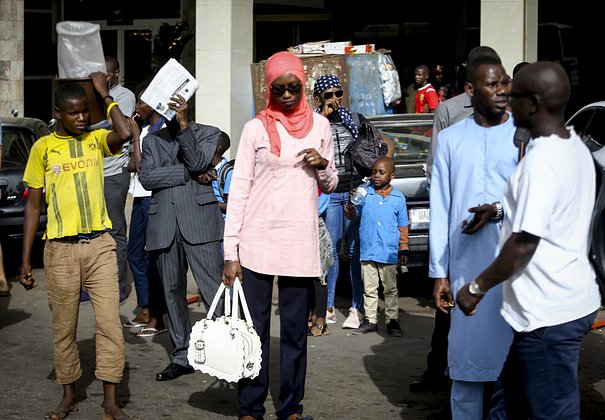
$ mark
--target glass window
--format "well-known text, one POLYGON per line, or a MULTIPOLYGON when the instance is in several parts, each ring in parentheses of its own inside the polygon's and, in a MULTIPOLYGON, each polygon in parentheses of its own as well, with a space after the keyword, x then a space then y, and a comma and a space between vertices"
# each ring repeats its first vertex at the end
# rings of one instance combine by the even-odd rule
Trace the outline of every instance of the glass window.
POLYGON ((134 19, 167 19, 180 17, 180 1, 146 0, 130 0, 126 1, 110 0, 106 1, 90 0, 64 0, 64 20, 83 20, 87 21, 104 20, 110 20, 114 17, 119 16, 121 20, 128 21, 134 19))
POLYGON ((150 29, 138 29, 134 30, 128 30, 124 32, 124 67, 128 70, 124 78, 124 86, 128 88, 136 94, 138 94, 141 88, 140 84, 143 83, 147 84, 153 75, 152 70, 152 51, 153 31, 150 29))
POLYGON ((2 146, 2 150, 3 154, 2 159, 3 162, 9 161, 21 163, 25 165, 29 156, 29 152, 35 140, 35 138, 32 132, 23 128, 7 126, 2 126, 2 137, 3 141, 2 146))
POLYGON ((390 139, 393 143, 395 148, 394 159, 397 164, 408 164, 425 163, 427 158, 431 140, 432 132, 432 124, 418 125, 383 126, 377 125, 384 136, 390 139))
POLYGON ((580 135, 591 151, 594 151, 599 149, 605 145, 605 109, 597 108, 590 108, 578 114, 570 120, 569 125, 573 126, 577 134, 580 135))

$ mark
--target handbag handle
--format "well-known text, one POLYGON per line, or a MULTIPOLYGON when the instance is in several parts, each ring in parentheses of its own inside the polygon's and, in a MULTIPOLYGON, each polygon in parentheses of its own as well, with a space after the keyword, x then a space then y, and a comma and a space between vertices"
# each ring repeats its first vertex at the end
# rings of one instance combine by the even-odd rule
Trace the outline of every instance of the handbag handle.
POLYGON ((241 298, 241 304, 244 314, 244 318, 249 328, 254 328, 251 316, 247 304, 242 286, 239 278, 236 278, 234 284, 234 310, 237 308, 238 298, 239 295, 241 298))
POLYGON ((230 294, 229 289, 225 285, 222 281, 214 297, 210 307, 207 313, 206 319, 210 321, 215 311, 221 296, 224 292, 225 296, 225 315, 229 315, 231 311, 230 306, 230 294))
MULTIPOLYGON (((240 296, 241 298, 241 304, 244 315, 244 319, 249 328, 254 328, 252 320, 240 280, 236 278, 233 285, 233 307, 230 309, 230 295, 229 288, 223 283, 221 283, 214 297, 206 317, 206 320, 211 320, 220 298, 223 293, 225 294, 225 316, 231 316, 233 320, 239 319, 239 308, 240 296)), ((232 323, 232 325, 236 325, 236 323, 232 323)))

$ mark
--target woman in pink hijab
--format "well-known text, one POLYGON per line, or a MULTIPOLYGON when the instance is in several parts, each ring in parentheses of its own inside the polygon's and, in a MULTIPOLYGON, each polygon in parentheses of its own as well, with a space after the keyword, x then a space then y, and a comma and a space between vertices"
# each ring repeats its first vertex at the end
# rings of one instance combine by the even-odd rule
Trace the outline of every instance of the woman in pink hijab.
POLYGON ((253 321, 262 343, 262 365, 259 377, 241 380, 238 385, 240 408, 240 419, 249 420, 262 418, 266 412, 264 404, 269 388, 270 321, 274 278, 278 278, 280 329, 280 395, 276 403, 276 418, 292 420, 312 418, 302 416, 307 360, 307 327, 308 301, 313 279, 321 275, 318 232, 318 189, 326 193, 333 192, 338 182, 330 124, 326 118, 312 111, 305 97, 305 75, 302 60, 288 52, 278 52, 267 59, 265 71, 268 88, 268 107, 245 124, 237 152, 230 191, 224 237, 225 264, 223 277, 225 284, 232 285, 236 276, 241 280, 253 321))

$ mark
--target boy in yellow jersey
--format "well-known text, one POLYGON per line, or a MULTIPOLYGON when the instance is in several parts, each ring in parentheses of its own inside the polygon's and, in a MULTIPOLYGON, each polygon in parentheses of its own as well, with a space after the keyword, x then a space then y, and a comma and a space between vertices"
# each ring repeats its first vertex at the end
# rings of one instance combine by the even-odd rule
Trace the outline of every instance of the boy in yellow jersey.
POLYGON ((37 285, 31 271, 30 258, 34 237, 39 221, 43 190, 48 208, 48 225, 45 233, 44 266, 47 283, 48 299, 52 315, 54 364, 57 382, 63 386, 63 398, 56 408, 44 414, 46 419, 62 419, 77 409, 75 382, 82 374, 76 341, 80 294, 83 286, 89 291, 95 315, 96 341, 96 377, 103 381, 104 401, 104 419, 130 419, 116 403, 116 386, 122 378, 125 359, 123 334, 119 314, 118 273, 115 242, 107 230, 112 226, 106 210, 103 185, 103 157, 119 154, 123 144, 131 138, 131 121, 126 119, 107 91, 106 75, 102 71, 90 74, 96 91, 103 99, 115 131, 103 129, 88 131, 89 113, 86 93, 83 87, 75 83, 60 84, 55 93, 55 117, 59 123, 56 132, 39 139, 32 147, 24 175, 30 191, 25 212, 22 265, 19 282, 28 290, 37 285))

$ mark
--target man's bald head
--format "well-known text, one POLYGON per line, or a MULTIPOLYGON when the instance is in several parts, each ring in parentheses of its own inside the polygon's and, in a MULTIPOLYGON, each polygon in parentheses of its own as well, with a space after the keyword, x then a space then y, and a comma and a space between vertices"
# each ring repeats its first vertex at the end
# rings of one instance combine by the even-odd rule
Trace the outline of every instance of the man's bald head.
POLYGON ((570 81, 562 66, 553 62, 543 61, 523 66, 515 76, 509 96, 509 105, 514 117, 515 126, 529 129, 533 138, 555 134, 567 139, 570 135, 565 127, 565 108, 570 96, 570 81))
POLYGON ((535 94, 549 112, 554 113, 564 113, 565 107, 569 99, 571 90, 569 79, 564 69, 560 64, 548 61, 542 61, 527 65, 520 69, 516 75, 513 82, 513 94, 522 92, 535 94))

